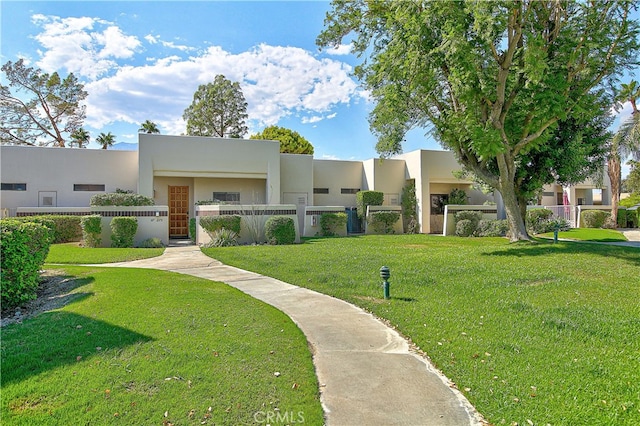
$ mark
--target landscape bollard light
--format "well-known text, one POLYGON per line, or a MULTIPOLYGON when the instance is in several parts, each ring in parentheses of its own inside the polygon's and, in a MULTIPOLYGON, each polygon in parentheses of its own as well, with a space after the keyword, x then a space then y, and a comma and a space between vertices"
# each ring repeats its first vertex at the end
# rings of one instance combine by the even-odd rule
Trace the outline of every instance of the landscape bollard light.
POLYGON ((560 227, 556 224, 554 227, 554 243, 555 245, 558 241, 558 235, 560 227))
POLYGON ((384 266, 380 268, 380 276, 383 280, 383 289, 384 299, 389 299, 390 297, 389 287, 390 285, 388 281, 390 277, 390 269, 386 266, 384 266))

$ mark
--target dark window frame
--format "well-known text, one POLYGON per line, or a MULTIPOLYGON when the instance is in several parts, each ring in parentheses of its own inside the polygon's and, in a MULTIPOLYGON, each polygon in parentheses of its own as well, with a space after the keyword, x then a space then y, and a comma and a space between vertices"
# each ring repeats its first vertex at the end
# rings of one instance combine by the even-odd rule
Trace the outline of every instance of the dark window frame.
POLYGON ((362 190, 359 188, 341 188, 341 194, 356 194, 362 190))
POLYGON ((73 187, 73 191, 80 192, 78 191, 87 192, 105 192, 106 188, 105 184, 74 184, 73 187))
POLYGON ((213 192, 212 196, 212 200, 219 202, 235 204, 240 204, 240 192, 213 192))
POLYGON ((316 194, 329 194, 329 188, 313 188, 313 193, 316 194))
POLYGON ((27 189, 27 184, 25 183, 1 183, 0 187, 2 191, 26 191, 27 189))

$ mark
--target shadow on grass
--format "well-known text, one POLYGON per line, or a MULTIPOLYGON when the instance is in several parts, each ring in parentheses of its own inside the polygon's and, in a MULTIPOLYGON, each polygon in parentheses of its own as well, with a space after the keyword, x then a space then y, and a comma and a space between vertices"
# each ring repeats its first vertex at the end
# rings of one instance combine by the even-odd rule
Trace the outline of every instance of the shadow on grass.
POLYGON ((563 241, 556 244, 550 242, 538 240, 540 241, 513 243, 502 250, 498 250, 491 252, 483 253, 484 256, 502 256, 517 257, 544 256, 554 254, 590 254, 608 257, 614 257, 628 262, 632 264, 640 266, 640 251, 638 248, 592 243, 563 241))
MULTIPOLYGON (((101 350, 122 348, 140 342, 152 341, 150 337, 101 321, 66 311, 55 311, 41 314, 21 324, 12 324, 3 328, 1 345, 2 363, 2 374, 0 382, 3 387, 9 383, 22 381, 62 366, 83 362, 101 350)), ((79 297, 72 301, 77 302, 79 297)))

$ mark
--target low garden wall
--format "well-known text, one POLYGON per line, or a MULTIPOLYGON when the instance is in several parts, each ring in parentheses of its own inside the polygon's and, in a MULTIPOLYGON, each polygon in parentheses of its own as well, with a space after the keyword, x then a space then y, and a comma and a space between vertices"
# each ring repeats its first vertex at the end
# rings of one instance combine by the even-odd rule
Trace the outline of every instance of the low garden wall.
POLYGON ((446 205, 444 213, 443 236, 456 235, 456 225, 454 216, 456 212, 463 211, 478 211, 482 212, 482 220, 497 220, 497 206, 493 205, 446 205))
POLYGON ((205 230, 201 227, 199 222, 201 217, 208 216, 233 215, 237 215, 241 217, 241 230, 238 241, 240 244, 262 243, 266 241, 264 230, 264 226, 267 220, 273 216, 284 216, 289 217, 294 220, 296 235, 296 243, 300 242, 300 233, 298 223, 296 205, 198 205, 195 210, 196 218, 196 243, 199 245, 205 245, 209 243, 211 239, 205 230))
MULTIPOLYGON (((311 237, 319 235, 322 235, 321 220, 322 214, 329 213, 345 213, 345 206, 305 206, 304 237, 311 237)), ((347 226, 345 220, 345 225, 339 229, 334 230, 337 236, 347 236, 347 226)))
POLYGON ((393 234, 403 234, 404 232, 402 213, 402 206, 380 206, 368 205, 367 208, 367 212, 365 224, 365 234, 375 234, 376 232, 370 224, 370 219, 372 214, 376 212, 395 212, 399 213, 399 218, 393 225, 391 229, 393 234))

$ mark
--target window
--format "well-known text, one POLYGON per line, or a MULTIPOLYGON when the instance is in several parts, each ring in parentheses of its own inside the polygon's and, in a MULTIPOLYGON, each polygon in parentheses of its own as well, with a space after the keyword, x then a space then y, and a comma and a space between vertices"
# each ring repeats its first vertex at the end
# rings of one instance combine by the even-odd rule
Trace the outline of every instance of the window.
POLYGON ((74 184, 74 191, 83 191, 100 192, 104 192, 105 190, 105 185, 103 184, 74 184))
POLYGON ((314 194, 329 194, 329 188, 314 188, 313 191, 314 194))
POLYGON ((213 201, 217 202, 235 204, 240 204, 240 192, 213 192, 213 201))
POLYGON ((355 194, 359 192, 360 192, 360 188, 341 188, 341 194, 355 194))
POLYGON ((1 183, 1 190, 6 191, 26 191, 26 183, 1 183))

